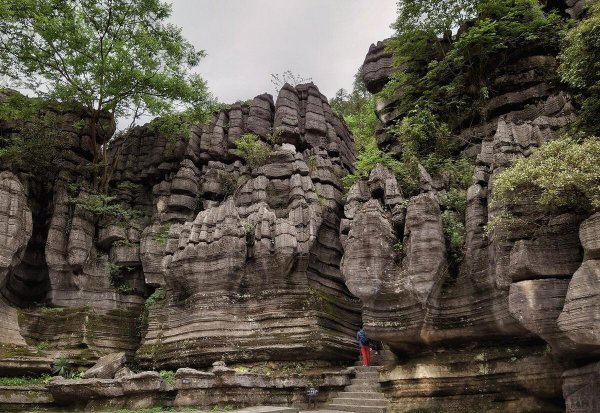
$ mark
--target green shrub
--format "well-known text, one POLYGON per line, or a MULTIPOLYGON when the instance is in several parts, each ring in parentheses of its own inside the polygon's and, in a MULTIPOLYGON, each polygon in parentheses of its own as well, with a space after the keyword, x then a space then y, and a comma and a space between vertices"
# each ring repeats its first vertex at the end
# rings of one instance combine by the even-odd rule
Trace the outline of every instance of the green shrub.
MULTIPOLYGON (((498 65, 517 57, 523 48, 535 44, 550 50, 558 50, 560 29, 563 25, 561 18, 553 13, 544 13, 542 4, 536 0, 482 0, 474 1, 458 0, 442 1, 408 0, 400 4, 400 13, 395 24, 396 33, 387 45, 393 53, 396 67, 402 69, 397 71, 381 93, 382 98, 397 98, 396 110, 405 114, 416 106, 430 110, 446 122, 452 121, 456 126, 469 117, 486 117, 484 101, 494 94, 491 80, 498 65), (452 36, 450 31, 459 27, 457 36, 452 36)), ((549 78, 555 74, 548 73, 549 78)))
POLYGON ((127 267, 108 262, 109 277, 109 281, 111 286, 121 294, 129 294, 133 292, 133 288, 129 284, 126 278, 126 273, 131 271, 134 269, 131 267, 127 267))
POLYGON ((346 175, 342 180, 344 186, 348 188, 362 178, 367 178, 374 167, 378 164, 382 164, 387 167, 395 173, 400 174, 405 169, 404 165, 389 154, 382 151, 378 148, 377 144, 373 139, 373 142, 368 143, 358 155, 355 167, 355 174, 346 175))
POLYGON ((561 79, 572 87, 577 100, 581 103, 581 108, 578 112, 578 118, 575 123, 575 129, 583 130, 590 134, 600 134, 600 124, 598 117, 600 110, 600 2, 586 2, 587 9, 585 18, 564 33, 561 53, 559 57, 561 62, 559 69, 561 79))
POLYGON ((442 213, 442 224, 445 241, 449 267, 452 274, 457 274, 461 262, 464 255, 465 232, 465 228, 462 217, 458 213, 448 210, 447 210, 442 213))
POLYGON ((519 218, 513 217, 510 210, 511 206, 525 199, 533 199, 538 212, 546 215, 564 212, 591 212, 600 210, 600 139, 591 137, 581 142, 566 136, 549 142, 534 150, 529 157, 516 159, 511 166, 497 175, 493 183, 492 199, 496 207, 500 208, 500 213, 488 224, 487 233, 494 228, 507 225, 519 218))
POLYGON ((409 152, 419 158, 435 153, 441 157, 448 157, 452 144, 449 127, 444 123, 440 122, 432 112, 426 109, 413 109, 395 126, 390 128, 389 132, 393 134, 401 144, 403 152, 409 152))
POLYGON ((265 143, 261 142, 257 135, 251 134, 244 134, 238 138, 235 142, 237 149, 237 154, 246 161, 247 164, 252 168, 257 168, 266 164, 268 158, 271 153, 271 150, 265 143))
POLYGON ((165 245, 167 242, 169 238, 169 232, 172 224, 166 223, 160 226, 158 230, 155 234, 153 239, 163 245, 165 245))
POLYGON ((72 367, 72 362, 64 357, 59 357, 53 361, 51 368, 52 374, 61 376, 65 378, 71 378, 75 377, 75 372, 72 367))
POLYGON ((164 289, 162 288, 158 288, 146 299, 145 303, 145 307, 148 308, 154 304, 158 302, 163 301, 166 297, 166 293, 164 289))
POLYGON ((175 373, 174 371, 166 370, 161 370, 159 373, 161 377, 166 383, 170 384, 174 384, 176 379, 175 377, 175 373))
POLYGON ((244 229, 245 234, 247 235, 254 234, 255 228, 255 224, 248 222, 242 222, 242 225, 244 229))
POLYGON ((222 192, 226 198, 234 194, 238 187, 238 179, 232 172, 226 171, 218 171, 218 180, 221 187, 222 192))
POLYGON ((82 197, 70 198, 70 203, 91 213, 99 217, 114 217, 126 220, 140 219, 146 215, 142 211, 128 207, 116 201, 116 197, 103 194, 94 194, 88 194, 82 197))

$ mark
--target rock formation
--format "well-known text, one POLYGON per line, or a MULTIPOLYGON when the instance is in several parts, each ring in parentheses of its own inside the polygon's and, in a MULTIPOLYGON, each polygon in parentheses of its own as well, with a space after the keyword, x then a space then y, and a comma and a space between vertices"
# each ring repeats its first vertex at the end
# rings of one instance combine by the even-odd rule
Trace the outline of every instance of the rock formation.
MULTIPOLYGON (((484 234, 485 225, 498 214, 490 196, 495 177, 517 157, 528 156, 532 149, 555 137, 560 128, 575 120, 575 108, 569 96, 547 80, 543 73, 557 65, 555 57, 531 48, 497 69, 493 79, 495 94, 485 102, 486 119, 452 119, 450 126, 461 143, 461 155, 473 161, 472 183, 467 192, 464 252, 459 269, 451 270, 442 219, 448 185, 443 176, 432 176, 420 165, 420 194, 408 197, 392 172, 380 165, 349 189, 340 232, 344 253, 341 270, 350 291, 362 300, 365 329, 371 337, 385 341, 399 358, 398 365, 383 378, 383 388, 401 411, 424 408, 448 411, 564 411, 563 396, 569 412, 594 411, 599 398, 592 395, 597 377, 599 311, 598 286, 598 214, 589 217, 571 213, 546 217, 536 216, 529 200, 511 207, 515 215, 535 224, 484 234)), ((371 93, 379 92, 389 80, 393 69, 383 41, 370 47, 362 69, 363 79, 371 93)), ((377 103, 379 146, 397 155, 403 150, 386 130, 404 116, 393 98, 377 103)))
MULTIPOLYGON (((133 130, 126 138, 110 143, 109 161, 113 166, 108 200, 119 209, 98 213, 86 206, 95 195, 90 192, 90 176, 85 167, 92 159, 86 130, 70 126, 79 119, 76 112, 59 113, 60 127, 68 130, 69 144, 60 154, 61 166, 42 179, 25 166, 7 166, 0 176, 0 311, 3 315, 0 365, 15 372, 48 371, 51 360, 65 356, 73 366, 90 366, 101 356, 117 352, 148 367, 161 368, 210 366, 216 360, 244 362, 266 360, 353 360, 355 355, 353 334, 360 321, 359 301, 348 292, 339 270, 342 248, 338 237, 342 206, 342 176, 352 171, 355 155, 352 137, 343 121, 333 114, 326 99, 312 83, 295 87, 284 85, 275 103, 269 94, 259 95, 249 103, 237 103, 214 114, 211 121, 172 138, 163 137, 153 123, 133 130), (237 153, 235 141, 244 134, 254 134, 270 150, 263 165, 250 165, 237 153), (154 292, 158 299, 143 303, 154 292)), ((18 123, 6 126, 6 133, 20 134, 18 123)))

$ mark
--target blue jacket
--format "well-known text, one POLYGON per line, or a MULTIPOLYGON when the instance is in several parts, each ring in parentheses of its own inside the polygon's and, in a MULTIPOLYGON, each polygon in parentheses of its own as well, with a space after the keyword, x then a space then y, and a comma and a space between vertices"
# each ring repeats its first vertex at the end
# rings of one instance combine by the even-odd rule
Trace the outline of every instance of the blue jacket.
POLYGON ((361 328, 357 333, 356 338, 357 336, 357 341, 358 341, 360 345, 368 345, 368 339, 364 329, 361 328))

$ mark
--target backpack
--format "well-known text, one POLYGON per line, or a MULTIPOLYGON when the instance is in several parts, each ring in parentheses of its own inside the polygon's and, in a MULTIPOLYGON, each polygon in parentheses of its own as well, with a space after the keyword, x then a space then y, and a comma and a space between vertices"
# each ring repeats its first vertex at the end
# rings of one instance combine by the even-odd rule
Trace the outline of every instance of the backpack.
POLYGON ((363 329, 359 330, 357 334, 357 338, 360 344, 363 345, 368 345, 369 340, 368 339, 363 329))

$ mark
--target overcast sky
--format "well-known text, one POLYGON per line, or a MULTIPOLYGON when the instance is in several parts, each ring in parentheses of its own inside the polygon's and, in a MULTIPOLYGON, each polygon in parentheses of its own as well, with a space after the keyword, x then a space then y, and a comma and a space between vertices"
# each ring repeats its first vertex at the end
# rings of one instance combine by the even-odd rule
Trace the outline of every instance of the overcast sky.
POLYGON ((354 76, 364 59, 370 44, 390 36, 393 32, 389 27, 396 15, 396 0, 173 0, 173 10, 172 21, 183 29, 184 36, 198 48, 206 51, 208 55, 200 64, 198 71, 208 83, 212 93, 222 102, 227 103, 248 99, 265 92, 274 94, 274 87, 271 83, 271 73, 282 73, 287 70, 306 78, 310 78, 329 99, 342 87, 351 90, 354 76))

